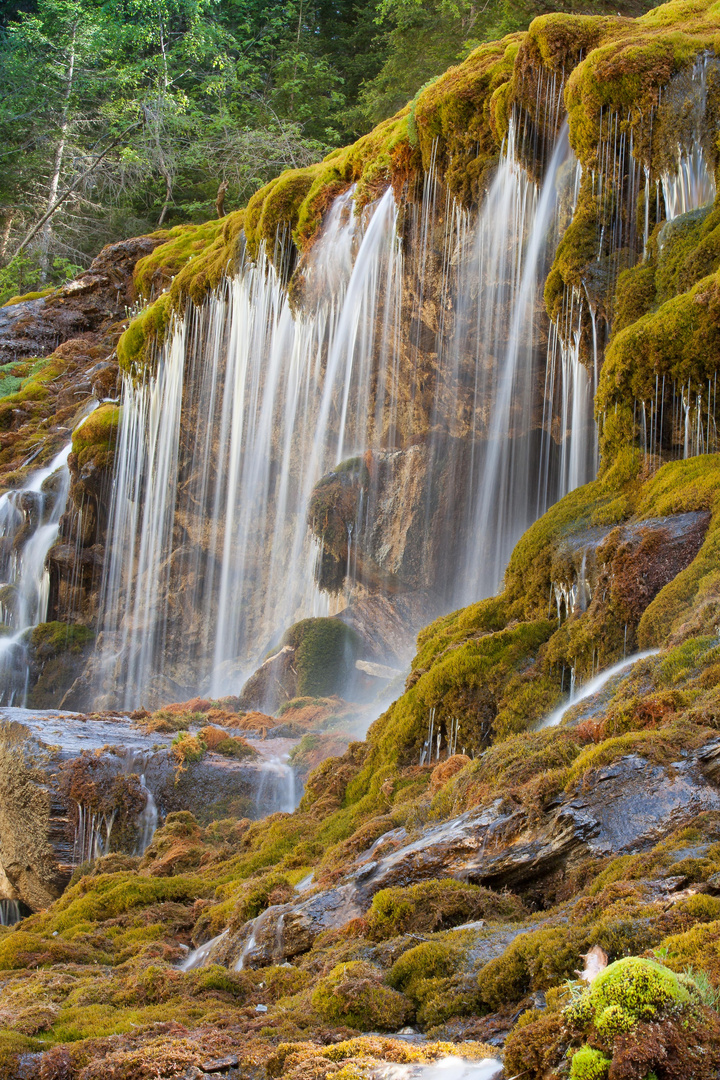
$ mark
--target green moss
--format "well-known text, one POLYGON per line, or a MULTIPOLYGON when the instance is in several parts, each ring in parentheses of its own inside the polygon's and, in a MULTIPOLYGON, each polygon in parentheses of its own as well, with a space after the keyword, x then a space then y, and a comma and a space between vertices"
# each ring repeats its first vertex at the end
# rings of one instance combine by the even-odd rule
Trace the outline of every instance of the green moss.
POLYGON ((312 1005, 323 1018, 333 1023, 346 1025, 363 1031, 382 1030, 398 1030, 411 1016, 411 1004, 403 995, 382 984, 381 971, 364 961, 353 961, 335 966, 330 973, 318 982, 312 994, 312 1005))
POLYGON ((249 252, 252 258, 257 258, 261 245, 265 245, 268 256, 272 258, 277 241, 287 245, 297 224, 300 207, 306 198, 322 165, 314 165, 302 170, 287 170, 276 179, 253 196, 247 207, 244 229, 249 252))
POLYGON ((618 1032, 628 1030, 639 1022, 653 1020, 666 1010, 689 1005, 692 999, 688 990, 673 971, 656 961, 637 957, 627 957, 611 964, 597 976, 581 1000, 567 1008, 565 1014, 569 1023, 580 1027, 585 1026, 589 1014, 600 1035, 610 1042, 618 1032))
MULTIPOLYGON (((137 908, 143 908, 155 903, 191 901, 207 892, 207 886, 201 878, 179 875, 169 878, 144 877, 131 872, 123 872, 82 879, 78 884, 68 889, 51 911, 35 918, 34 926, 47 933, 68 931, 81 925, 117 917, 137 908)), ((7 943, 2 940, 0 950, 7 943)))
POLYGON ((31 644, 36 651, 44 656, 51 655, 67 651, 78 652, 86 645, 94 640, 95 634, 91 628, 85 626, 54 621, 49 623, 41 623, 33 628, 30 638, 31 644))
POLYGON ((525 35, 513 34, 499 41, 481 45, 459 66, 452 68, 422 91, 413 108, 413 115, 423 166, 427 171, 434 156, 439 171, 452 194, 467 205, 478 201, 487 181, 488 171, 497 160, 507 124, 507 94, 500 91, 511 80, 519 46, 525 35))
POLYGON ((505 1007, 510 1002, 519 1001, 530 990, 544 990, 573 975, 580 963, 580 952, 587 943, 587 932, 580 928, 571 926, 545 928, 523 934, 516 938, 500 957, 492 960, 481 969, 477 977, 479 1000, 489 1012, 505 1007))
POLYGON ((607 1057, 598 1050, 585 1046, 574 1053, 572 1057, 570 1074, 571 1080, 604 1080, 608 1075, 611 1062, 607 1057))
POLYGON ((15 296, 4 302, 3 307, 9 307, 21 303, 46 297, 58 291, 55 286, 51 286, 38 291, 32 291, 21 295, 15 296))
POLYGON ((103 403, 96 409, 72 432, 72 451, 76 458, 78 468, 81 472, 89 466, 98 470, 111 471, 113 465, 116 442, 122 411, 120 407, 111 403, 103 403))
POLYGON ((488 889, 451 879, 422 882, 406 887, 397 887, 381 890, 374 897, 367 918, 371 936, 379 940, 399 935, 406 932, 427 933, 477 919, 518 919, 524 915, 522 904, 514 898, 494 893, 488 889))
POLYGON ((343 692, 353 671, 359 647, 359 641, 355 632, 338 618, 312 618, 299 621, 286 631, 281 644, 295 648, 294 664, 298 677, 297 696, 324 697, 343 692))
POLYGON ((170 293, 164 293, 132 321, 119 340, 117 347, 118 359, 121 369, 139 378, 147 370, 152 370, 154 366, 156 350, 162 343, 172 323, 173 311, 172 297, 170 293))

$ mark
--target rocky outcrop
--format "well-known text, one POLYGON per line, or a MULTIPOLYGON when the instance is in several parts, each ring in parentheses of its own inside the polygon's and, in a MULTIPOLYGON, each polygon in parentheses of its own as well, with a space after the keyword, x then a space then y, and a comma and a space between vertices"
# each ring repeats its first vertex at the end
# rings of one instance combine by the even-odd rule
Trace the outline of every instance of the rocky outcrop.
MULTIPOLYGON (((93 261, 90 267, 77 278, 43 298, 16 303, 0 309, 0 363, 4 364, 30 357, 41 357, 55 351, 60 344, 73 340, 85 342, 88 349, 96 345, 94 336, 108 331, 111 326, 126 317, 126 310, 135 300, 133 270, 138 260, 152 252, 162 241, 162 237, 142 236, 106 246, 93 261)), ((119 338, 122 327, 117 327, 114 337, 119 338)), ((88 374, 88 393, 93 378, 88 374)))
POLYGON ((293 743, 283 739, 257 741, 251 755, 240 759, 209 751, 198 760, 173 754, 173 735, 155 731, 148 734, 125 717, 91 716, 58 712, 39 714, 20 709, 4 709, 0 716, 0 898, 21 901, 33 910, 46 906, 62 893, 75 867, 110 851, 141 855, 155 827, 170 811, 189 810, 202 820, 232 815, 253 818, 294 806, 294 773, 282 760, 293 743))
POLYGON ((481 809, 421 830, 416 836, 403 827, 381 835, 368 850, 359 855, 340 884, 328 890, 317 889, 308 899, 267 908, 258 918, 245 925, 239 934, 225 936, 211 952, 209 961, 252 967, 279 963, 309 950, 319 933, 342 926, 365 913, 379 890, 408 886, 418 882, 452 878, 491 888, 518 892, 540 905, 558 889, 558 884, 588 857, 609 857, 646 850, 703 812, 720 811, 720 793, 715 782, 719 771, 720 740, 715 740, 667 769, 633 753, 589 774, 577 790, 560 798, 541 815, 502 797, 481 809))

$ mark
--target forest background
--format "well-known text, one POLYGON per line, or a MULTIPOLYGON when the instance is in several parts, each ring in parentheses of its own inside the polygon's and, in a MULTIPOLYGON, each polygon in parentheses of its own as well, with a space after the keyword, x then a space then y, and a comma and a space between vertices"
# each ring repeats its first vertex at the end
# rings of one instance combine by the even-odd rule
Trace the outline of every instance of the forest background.
POLYGON ((256 189, 286 168, 306 165, 354 139, 402 107, 419 89, 484 41, 527 27, 532 18, 549 10, 637 15, 653 6, 642 0, 574 0, 545 3, 535 0, 99 0, 0 0, 0 304, 17 294, 56 285, 79 272, 106 243, 161 228, 215 217, 219 186, 225 186, 225 211, 244 205, 256 189))

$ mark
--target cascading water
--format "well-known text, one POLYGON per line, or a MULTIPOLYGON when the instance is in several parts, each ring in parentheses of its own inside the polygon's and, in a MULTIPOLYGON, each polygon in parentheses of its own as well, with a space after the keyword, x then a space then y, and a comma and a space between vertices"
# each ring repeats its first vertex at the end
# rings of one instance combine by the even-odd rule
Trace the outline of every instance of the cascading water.
POLYGON ((709 74, 717 75, 718 61, 709 54, 703 54, 694 64, 669 84, 664 103, 670 112, 681 114, 682 123, 678 124, 675 167, 665 169, 660 177, 667 221, 671 221, 678 216, 712 203, 716 193, 715 181, 712 169, 708 167, 708 160, 704 145, 704 129, 707 108, 707 82, 709 74))
MULTIPOLYGON (((191 309, 170 335, 155 377, 138 388, 127 378, 114 482, 113 510, 102 602, 105 686, 124 685, 124 707, 133 707, 151 686, 197 687, 199 670, 213 675, 206 687, 214 694, 235 691, 282 629, 303 616, 330 614, 330 601, 315 585, 316 544, 308 536, 307 510, 314 485, 325 472, 352 455, 403 451, 417 425, 430 426, 427 505, 437 502, 440 459, 461 503, 446 509, 465 521, 456 552, 466 566, 462 595, 486 595, 496 589, 514 542, 537 514, 541 429, 553 423, 542 415, 543 347, 547 326, 540 289, 555 245, 571 210, 577 170, 563 125, 539 191, 517 160, 514 123, 494 183, 476 222, 441 195, 431 169, 417 218, 409 222, 414 259, 406 263, 398 231, 398 212, 391 190, 359 216, 354 212, 353 189, 336 199, 319 238, 302 266, 300 302, 294 308, 274 264, 263 252, 255 263, 246 257, 239 273, 200 309, 191 309), (438 292, 443 313, 434 345, 434 394, 429 414, 422 391, 427 353, 420 316, 438 292), (403 355, 402 329, 404 305, 412 305, 414 361, 403 355), (442 270, 435 270, 440 243, 442 270)), ((353 583, 360 548, 374 517, 375 490, 361 491, 357 520, 347 526, 346 578, 353 583)), ((564 470, 546 464, 557 455, 554 442, 545 440, 545 505, 591 476, 591 463, 564 470)), ((589 420, 589 392, 564 392, 578 413, 565 425, 568 438, 584 438, 589 420)), ((457 600, 458 580, 443 583, 437 573, 435 604, 445 608, 457 600)), ((432 579, 431 523, 429 510, 424 529, 427 573, 432 579)))
POLYGON ((413 556, 420 585, 431 593, 422 620, 457 603, 496 591, 515 540, 548 505, 595 474, 596 460, 592 399, 598 373, 588 376, 578 354, 581 322, 593 305, 571 295, 564 327, 548 323, 541 291, 556 246, 573 213, 581 175, 560 119, 541 183, 531 180, 519 161, 514 120, 490 191, 476 216, 452 203, 430 167, 421 203, 398 210, 391 190, 357 215, 351 189, 335 200, 318 239, 297 269, 290 296, 278 270, 283 252, 242 258, 240 271, 199 308, 190 307, 169 335, 154 376, 141 385, 125 382, 101 610, 100 664, 109 698, 129 708, 154 695, 235 692, 286 627, 301 617, 329 614, 351 601, 378 515, 380 474, 425 493, 425 518, 413 518, 413 556), (330 597, 316 585, 316 567, 327 555, 308 530, 308 509, 316 482, 346 458, 361 481, 356 515, 343 526, 346 542, 341 571, 345 591, 330 597))
MULTIPOLYGON (((463 593, 470 587, 472 595, 485 596, 497 590, 514 544, 536 516, 572 488, 592 478, 592 464, 586 461, 560 471, 553 483, 549 478, 551 469, 537 448, 542 429, 551 430, 553 393, 548 395, 549 414, 539 423, 537 386, 544 360, 539 348, 540 332, 547 324, 542 305, 542 287, 564 223, 569 220, 575 183, 575 160, 568 143, 567 124, 562 125, 541 189, 531 181, 517 160, 513 123, 496 177, 480 214, 471 253, 476 273, 463 275, 472 292, 479 287, 479 296, 462 297, 460 304, 471 304, 476 311, 476 378, 474 403, 473 460, 469 483, 470 525, 463 593), (540 506, 537 500, 541 470, 546 474, 540 506)), ((577 363, 558 373, 565 410, 569 400, 574 410, 572 418, 562 417, 562 455, 578 459, 591 422, 591 393, 586 373, 577 363)), ((542 448, 548 460, 554 449, 546 438, 542 448)))
POLYGON ((328 602, 315 588, 312 570, 316 553, 307 533, 306 508, 314 482, 344 455, 365 447, 372 419, 370 388, 373 377, 392 390, 394 320, 377 315, 381 292, 385 311, 394 307, 401 262, 394 201, 389 191, 363 222, 352 213, 351 193, 337 200, 309 266, 305 287, 318 300, 295 318, 282 282, 266 255, 250 263, 215 297, 176 326, 154 380, 138 389, 126 380, 110 534, 111 556, 103 588, 104 640, 124 663, 125 704, 134 705, 139 689, 162 674, 168 647, 183 645, 215 669, 211 693, 237 687, 238 671, 225 666, 240 657, 241 675, 278 630, 305 614, 327 614, 328 602), (171 625, 169 605, 162 600, 180 580, 184 583, 183 608, 196 614, 185 622, 181 636, 171 625), (190 450, 179 468, 178 450, 190 450), (382 372, 372 366, 379 355, 382 372))
POLYGON ((45 565, 47 554, 57 538, 60 519, 65 509, 70 483, 68 460, 71 448, 69 443, 52 460, 49 465, 33 474, 24 488, 7 492, 0 497, 0 610, 4 633, 0 638, 0 704, 23 704, 28 678, 27 631, 46 619, 49 593, 49 576, 45 565))
POLYGON ((0 899, 0 926, 5 927, 13 926, 22 920, 20 905, 17 900, 0 899))

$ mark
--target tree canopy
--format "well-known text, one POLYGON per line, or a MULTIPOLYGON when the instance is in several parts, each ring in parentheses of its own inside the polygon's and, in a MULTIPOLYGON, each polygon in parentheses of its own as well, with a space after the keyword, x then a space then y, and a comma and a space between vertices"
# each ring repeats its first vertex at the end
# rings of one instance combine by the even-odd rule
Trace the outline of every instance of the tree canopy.
MULTIPOLYGON (((104 243, 159 227, 212 218, 221 182, 228 210, 244 204, 255 189, 286 168, 307 164, 355 138, 404 105, 422 85, 461 58, 479 42, 525 26, 546 4, 525 0, 289 0, 281 4, 270 0, 18 0, 1 5, 0 23, 0 303, 12 294, 56 282, 84 267, 104 243)), ((551 6, 592 12, 617 8, 617 3, 571 1, 551 6)), ((622 6, 633 13, 651 4, 629 0, 622 6)))

